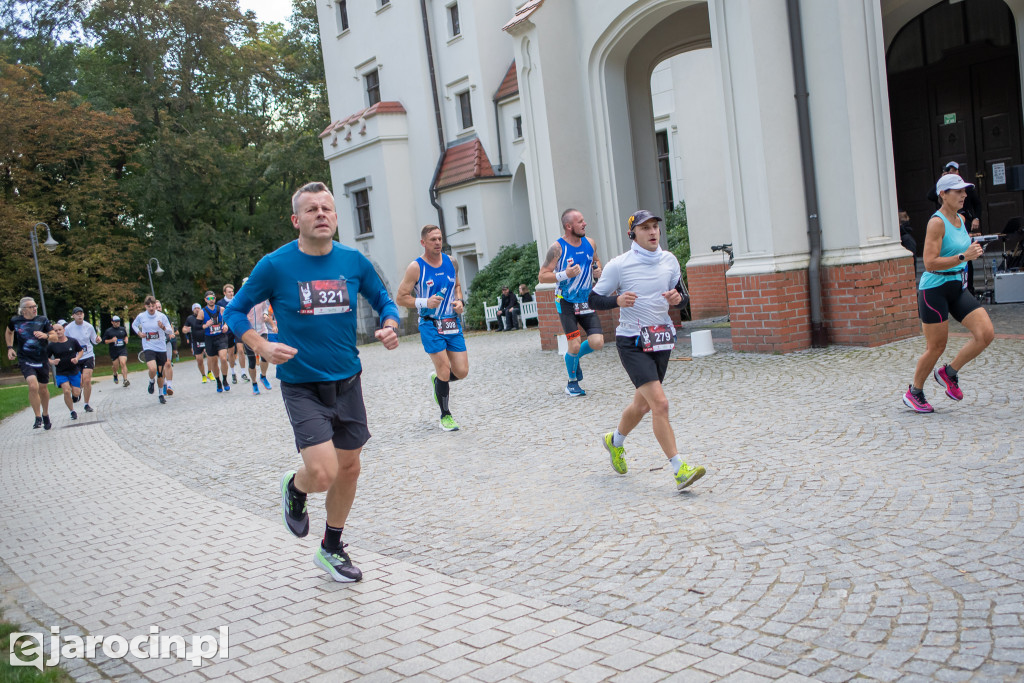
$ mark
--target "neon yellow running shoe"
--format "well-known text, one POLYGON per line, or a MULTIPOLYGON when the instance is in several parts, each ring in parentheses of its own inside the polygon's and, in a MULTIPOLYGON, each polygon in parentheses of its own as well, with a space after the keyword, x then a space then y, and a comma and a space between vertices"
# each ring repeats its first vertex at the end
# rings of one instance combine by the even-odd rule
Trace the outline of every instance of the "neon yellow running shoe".
POLYGON ((702 466, 691 467, 684 462, 675 474, 675 480, 677 484, 677 490, 682 490, 688 487, 706 474, 706 469, 702 466))
POLYGON ((441 428, 446 431, 455 431, 459 430, 459 426, 454 419, 450 414, 442 416, 440 423, 441 428))
POLYGON ((624 447, 617 447, 613 445, 613 433, 609 432, 603 437, 603 443, 610 456, 611 464, 614 470, 620 474, 627 474, 627 465, 625 459, 625 451, 624 447))
POLYGON ((214 381, 216 378, 211 370, 207 372, 207 377, 209 381, 214 381))

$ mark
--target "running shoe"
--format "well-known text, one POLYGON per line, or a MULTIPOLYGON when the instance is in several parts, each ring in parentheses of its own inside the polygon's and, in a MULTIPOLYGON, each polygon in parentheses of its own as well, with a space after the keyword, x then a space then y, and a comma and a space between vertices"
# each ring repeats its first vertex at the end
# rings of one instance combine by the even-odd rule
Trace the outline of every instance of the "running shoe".
POLYGON ((217 379, 217 387, 216 391, 219 393, 223 393, 224 389, 223 387, 220 379, 217 379))
POLYGON ((232 373, 232 382, 233 384, 237 384, 237 375, 234 373, 232 373))
POLYGON ((42 427, 43 425, 43 420, 41 416, 36 416, 34 422, 33 429, 38 429, 42 427))
POLYGON ((126 387, 130 386, 130 381, 126 378, 125 378, 122 384, 123 389, 124 388, 128 388, 126 387))
POLYGON ((206 375, 202 375, 202 383, 207 383, 208 381, 208 379, 206 375))
POLYGON ((147 390, 149 394, 153 394, 154 392, 155 382, 154 380, 150 380, 147 390))
POLYGON ((74 403, 78 403, 81 399, 81 394, 80 394, 76 396, 74 394, 72 397, 72 402, 74 403))
POLYGON ((361 580, 362 574, 358 568, 354 567, 344 548, 348 544, 343 544, 337 550, 330 552, 325 550, 321 544, 315 553, 314 560, 315 564, 327 571, 330 576, 337 582, 357 582, 361 580))
POLYGON ((241 379, 245 382, 249 382, 250 380, 246 373, 242 373, 241 375, 241 379))
POLYGON ((216 379, 214 373, 213 375, 212 371, 207 371, 207 376, 208 380, 212 381, 216 379))
POLYGON ((459 426, 451 415, 449 414, 441 417, 440 424, 441 428, 445 431, 455 431, 459 430, 459 426))
POLYGON ((933 372, 933 377, 938 383, 944 387, 946 395, 953 400, 959 401, 963 399, 963 394, 958 385, 958 380, 949 376, 945 365, 933 372))
POLYGON ((270 390, 271 386, 269 380, 267 379, 265 375, 261 375, 260 380, 266 390, 270 390))
POLYGON ((114 384, 118 384, 119 380, 118 379, 117 373, 113 375, 113 380, 114 384))
POLYGON ((159 402, 162 404, 166 404, 166 399, 165 395, 161 394, 160 394, 158 398, 159 398, 159 402))
POLYGON ((225 382, 223 385, 224 391, 227 392, 231 390, 231 389, 230 385, 225 382))
POLYGON ((294 535, 301 538, 306 536, 309 531, 309 519, 305 500, 292 494, 289 490, 289 484, 293 479, 296 473, 295 471, 288 471, 283 476, 281 481, 282 513, 283 522, 288 530, 294 535))
POLYGON ((173 396, 174 392, 172 387, 168 385, 169 386, 165 386, 165 395, 169 396, 173 396))
POLYGON ((624 457, 625 453, 624 447, 616 447, 613 443, 613 433, 607 433, 603 439, 603 443, 610 456, 611 463, 614 470, 620 474, 627 474, 627 464, 624 457))
POLYGON ((48 415, 43 415, 42 418, 43 426, 45 430, 51 430, 52 424, 48 415))
POLYGON ((904 404, 916 411, 920 413, 930 413, 935 412, 933 408, 927 401, 927 400, 922 392, 918 397, 911 391, 911 387, 908 386, 908 391, 904 394, 903 399, 904 404))
POLYGON ((580 387, 577 381, 571 381, 567 383, 565 389, 565 393, 570 396, 575 397, 585 396, 586 392, 580 387))
POLYGON ((77 420, 78 416, 76 411, 72 410, 70 413, 70 419, 73 420, 77 420))
POLYGON ((436 405, 440 405, 438 403, 436 391, 436 372, 431 372, 429 376, 431 385, 431 394, 434 401, 436 405))
POLYGON ((89 404, 85 404, 84 407, 84 411, 88 413, 90 413, 94 412, 94 410, 89 404))
POLYGON ((682 490, 688 487, 705 475, 706 469, 702 466, 691 467, 684 462, 675 474, 675 479, 677 486, 677 490, 682 490))
POLYGON ((260 393, 259 386, 256 384, 252 384, 252 391, 253 395, 259 395, 260 393))

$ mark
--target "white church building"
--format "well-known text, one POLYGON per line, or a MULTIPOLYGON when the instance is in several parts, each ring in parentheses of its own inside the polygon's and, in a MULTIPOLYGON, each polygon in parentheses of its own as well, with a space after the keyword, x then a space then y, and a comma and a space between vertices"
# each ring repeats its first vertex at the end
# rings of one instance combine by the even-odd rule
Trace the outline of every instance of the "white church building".
MULTIPOLYGON (((686 200, 692 257, 686 265, 695 317, 730 313, 734 349, 785 353, 821 342, 874 345, 918 333, 912 256, 899 243, 897 209, 907 209, 920 239, 932 207, 925 197, 944 163, 956 159, 984 198, 982 229, 998 233, 1009 219, 1024 214, 1022 195, 1007 170, 1022 163, 1020 39, 1024 25, 1024 0, 528 0, 317 0, 332 120, 320 134, 339 208, 339 240, 366 253, 394 289, 407 263, 419 254, 419 227, 439 223, 467 284, 503 245, 537 241, 540 254, 560 235, 559 214, 569 206, 582 211, 604 260, 626 249, 625 218, 638 207, 663 212, 678 200, 686 200), (733 263, 710 247, 731 242, 733 263)), ((539 287, 543 347, 553 347, 549 289, 539 287)))

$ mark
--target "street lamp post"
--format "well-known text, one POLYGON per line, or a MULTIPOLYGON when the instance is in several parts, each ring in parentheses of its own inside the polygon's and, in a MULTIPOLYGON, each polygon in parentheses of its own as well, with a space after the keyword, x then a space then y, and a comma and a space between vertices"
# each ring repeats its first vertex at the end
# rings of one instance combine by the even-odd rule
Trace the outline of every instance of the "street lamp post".
POLYGON ((156 276, 160 276, 165 272, 160 266, 158 259, 152 256, 147 263, 147 270, 149 277, 149 282, 151 290, 151 294, 155 299, 155 293, 152 276, 155 271, 156 276), (151 267, 154 260, 156 263, 156 269, 154 272, 151 267))
POLYGON ((50 229, 46 223, 42 222, 37 222, 32 228, 30 232, 33 257, 38 286, 40 297, 40 303, 43 316, 48 318, 46 309, 45 298, 42 285, 37 252, 37 240, 36 229, 41 225, 47 228, 47 239, 43 244, 49 252, 53 252, 59 244, 52 236, 50 229))

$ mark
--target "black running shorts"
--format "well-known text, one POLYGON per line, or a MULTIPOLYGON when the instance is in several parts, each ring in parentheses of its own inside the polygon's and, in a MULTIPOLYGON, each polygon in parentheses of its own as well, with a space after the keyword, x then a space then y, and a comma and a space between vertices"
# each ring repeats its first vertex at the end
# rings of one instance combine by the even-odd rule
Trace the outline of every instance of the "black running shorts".
POLYGON ((49 363, 31 364, 19 359, 19 368, 24 378, 27 379, 31 376, 35 376, 41 385, 49 382, 49 363))
POLYGON ((628 337, 616 336, 616 347, 621 363, 634 386, 638 388, 643 385, 653 381, 662 382, 666 374, 671 350, 651 352, 644 352, 638 344, 638 337, 628 337))
POLYGON ((577 331, 578 327, 582 327, 587 336, 594 334, 602 335, 603 332, 600 320, 597 314, 592 311, 588 313, 576 314, 574 305, 570 302, 560 299, 556 299, 556 306, 563 329, 567 336, 572 335, 577 331))
POLYGON ((976 309, 981 308, 981 305, 970 291, 964 288, 961 281, 957 279, 932 288, 918 290, 918 300, 919 316, 923 324, 934 324, 946 321, 951 316, 961 323, 965 317, 976 309))
POLYGON ((191 345, 192 351, 194 356, 198 357, 204 353, 206 349, 206 345, 205 338, 199 341, 197 341, 195 336, 193 336, 191 345))
POLYGON ((225 333, 227 338, 226 341, 227 346, 226 348, 230 349, 234 349, 236 344, 236 340, 233 332, 229 331, 225 333))
POLYGON ((110 358, 112 361, 127 355, 126 350, 124 346, 119 347, 115 346, 111 346, 109 350, 110 358))
POLYGON ((298 450, 330 441, 337 449, 354 450, 362 447, 370 437, 361 387, 360 373, 350 378, 334 382, 293 384, 285 382, 279 382, 285 407, 294 433, 296 445, 298 450))
POLYGON ((167 353, 163 351, 144 350, 144 358, 146 362, 155 361, 158 369, 163 367, 167 361, 167 353))
POLYGON ((227 338, 225 334, 221 334, 214 336, 205 336, 206 352, 208 356, 216 356, 220 351, 228 350, 227 338))
POLYGON ((86 369, 95 369, 95 356, 88 357, 90 358, 80 360, 77 365, 80 371, 86 369))

